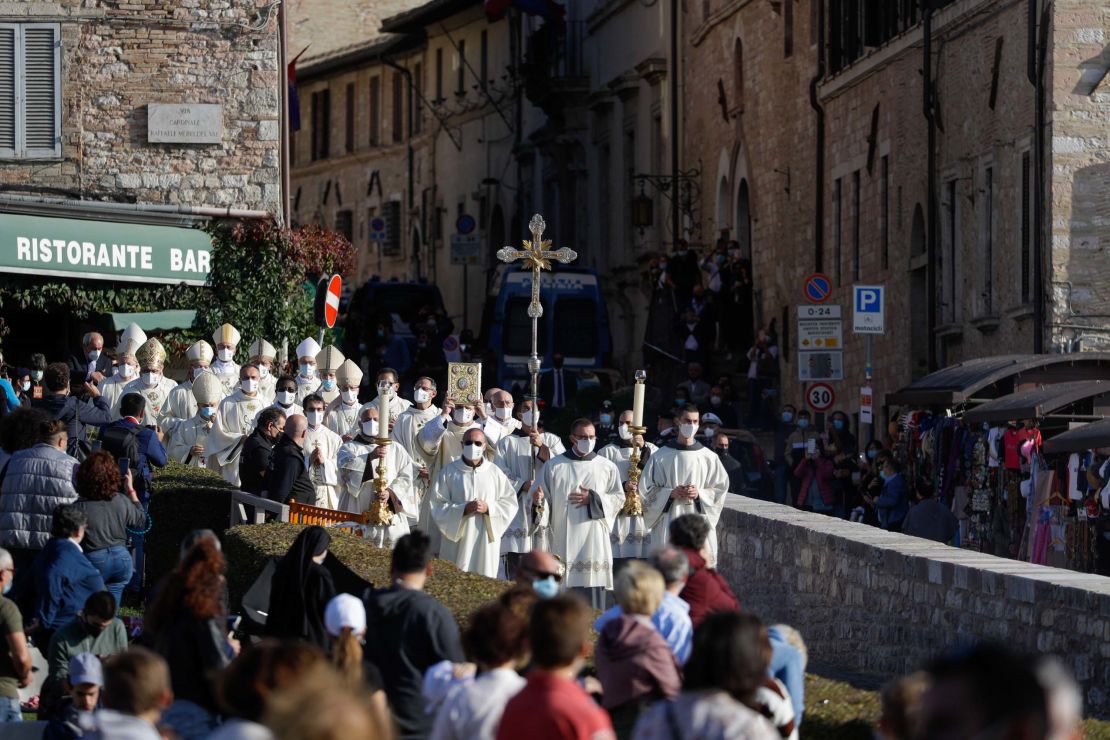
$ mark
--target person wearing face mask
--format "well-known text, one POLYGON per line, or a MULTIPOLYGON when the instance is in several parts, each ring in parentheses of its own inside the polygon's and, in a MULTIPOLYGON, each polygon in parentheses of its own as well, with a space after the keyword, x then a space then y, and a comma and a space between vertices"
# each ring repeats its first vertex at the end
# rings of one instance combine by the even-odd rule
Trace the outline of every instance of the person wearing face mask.
POLYGON ((302 501, 322 508, 337 509, 339 505, 339 483, 337 463, 338 451, 343 443, 341 438, 325 426, 323 422, 325 407, 324 399, 319 394, 310 394, 304 401, 304 412, 308 425, 304 444, 305 462, 309 468, 309 475, 315 488, 315 501, 302 501))
POLYGON ((267 478, 271 464, 275 447, 281 438, 286 424, 286 415, 279 407, 269 406, 262 410, 258 416, 255 429, 249 436, 244 444, 239 463, 239 473, 241 480, 241 491, 264 497, 268 482, 267 478))
POLYGON ((259 338, 249 346, 250 363, 258 366, 260 374, 260 395, 269 402, 273 402, 276 388, 277 376, 275 372, 275 367, 277 351, 266 339, 259 338))
POLYGON ((843 411, 834 411, 830 417, 830 428, 828 432, 828 440, 835 443, 840 453, 854 457, 858 452, 858 441, 851 431, 849 418, 843 411))
POLYGON ((722 426, 729 428, 736 428, 738 424, 736 412, 732 404, 726 398, 725 391, 719 386, 713 386, 710 390, 710 394, 708 398, 708 409, 720 418, 722 426))
POLYGON ((189 365, 189 374, 187 379, 172 389, 169 394, 165 406, 165 419, 163 423, 163 429, 168 431, 169 427, 181 421, 192 419, 197 413, 197 403, 192 391, 193 383, 203 372, 208 371, 214 355, 212 348, 207 342, 201 340, 189 347, 186 352, 186 358, 189 365))
POLYGON ((519 426, 498 442, 495 462, 508 478, 517 495, 517 504, 514 517, 500 542, 506 578, 510 580, 514 578, 522 557, 535 548, 544 548, 550 535, 550 508, 544 504, 544 493, 535 483, 542 478, 543 469, 549 460, 566 451, 558 436, 538 430, 539 420, 530 398, 518 403, 514 414, 519 426), (532 473, 533 460, 535 460, 535 477, 532 473))
POLYGON ((154 338, 150 338, 136 352, 136 359, 139 365, 139 377, 124 386, 121 390, 113 410, 116 418, 120 418, 120 403, 124 395, 131 393, 138 393, 146 399, 141 425, 151 427, 158 427, 167 416, 166 403, 170 393, 177 384, 172 380, 164 376, 163 372, 167 354, 161 342, 154 338))
POLYGON ((297 385, 294 377, 289 375, 284 375, 276 380, 274 399, 272 407, 280 409, 287 417, 293 414, 303 414, 302 406, 296 402, 297 385))
POLYGON ((729 451, 731 440, 726 434, 715 433, 711 438, 707 438, 706 443, 719 458, 729 478, 730 484, 730 491, 741 492, 745 490, 744 472, 741 464, 729 451))
POLYGON ((668 543, 670 522, 684 514, 696 514, 705 518, 710 528, 709 538, 707 543, 710 567, 716 564, 717 544, 715 530, 729 490, 729 479, 724 467, 716 453, 697 442, 695 438, 701 418, 697 407, 686 406, 675 420, 677 436, 651 456, 644 469, 640 484, 644 499, 644 513, 646 521, 652 522, 652 550, 657 549, 668 543))
POLYGON ((317 373, 320 380, 320 387, 314 392, 321 397, 326 405, 339 398, 339 386, 337 376, 339 368, 345 360, 344 356, 334 345, 326 345, 317 355, 317 373))
POLYGON ((211 371, 204 371, 191 383, 190 390, 197 410, 191 418, 177 420, 169 427, 164 426, 167 432, 167 452, 170 459, 190 467, 205 468, 208 437, 212 429, 218 404, 224 397, 224 386, 211 371))
POLYGON ((108 591, 99 591, 90 595, 75 618, 55 633, 46 652, 48 673, 42 689, 40 701, 40 716, 50 715, 52 702, 46 698, 60 699, 64 684, 70 677, 71 659, 78 655, 105 656, 117 655, 127 650, 129 646, 127 631, 122 621, 116 617, 118 607, 115 598, 108 591))
POLYGON ((267 498, 286 504, 293 502, 315 505, 316 497, 316 488, 305 462, 306 452, 305 444, 308 422, 305 416, 291 415, 285 422, 283 433, 274 448, 269 470, 266 475, 265 488, 267 498))
MULTIPOLYGON (((11 382, 15 395, 19 402, 19 406, 29 406, 33 386, 29 369, 22 368, 17 368, 15 376, 11 382)), ((14 410, 14 407, 7 410, 14 410)))
POLYGON ((322 349, 315 339, 308 337, 297 346, 296 350, 298 361, 298 369, 295 379, 297 387, 297 392, 295 402, 302 405, 305 397, 310 394, 317 392, 321 384, 317 372, 317 356, 322 349))
POLYGON ((490 408, 481 423, 489 444, 496 448, 502 440, 513 434, 520 426, 519 420, 513 417, 514 401, 510 393, 502 389, 493 389, 490 395, 490 408))
POLYGON ((25 393, 28 398, 33 400, 43 398, 45 391, 43 384, 44 373, 48 363, 44 354, 40 353, 32 353, 30 360, 29 374, 31 382, 31 386, 25 393))
POLYGON ((206 451, 206 464, 209 469, 219 473, 227 481, 238 487, 240 483, 239 462, 247 438, 253 430, 260 411, 267 405, 260 395, 260 373, 256 366, 248 364, 240 367, 240 382, 235 391, 220 401, 215 414, 215 419, 209 435, 206 451))
POLYGON ((379 475, 380 460, 385 459, 387 482, 380 499, 386 502, 393 515, 391 524, 369 526, 364 536, 367 542, 377 547, 392 549, 395 542, 408 533, 418 514, 413 495, 413 462, 403 447, 398 444, 379 446, 375 441, 379 436, 379 408, 373 404, 364 404, 357 415, 357 430, 351 440, 344 443, 339 449, 337 462, 340 485, 339 506, 341 510, 359 514, 367 511, 378 497, 374 484, 379 475))
POLYGON ((804 458, 794 470, 794 476, 801 481, 800 490, 795 502, 796 508, 827 514, 833 514, 836 506, 836 492, 834 488, 834 473, 835 469, 834 456, 835 447, 831 450, 819 442, 808 447, 804 458))
MULTIPOLYGON (((650 555, 650 537, 643 515, 629 515, 624 513, 622 509, 615 518, 610 538, 614 560, 614 573, 618 573, 629 559, 645 558, 650 555)), ((658 451, 656 445, 644 441, 641 435, 634 438, 630 428, 633 418, 633 411, 626 410, 621 413, 617 430, 617 440, 603 448, 598 454, 616 465, 626 497, 631 491, 632 487, 629 477, 634 442, 641 447, 639 469, 642 471, 651 455, 658 451)))
POLYGON ((359 422, 359 389, 363 376, 361 369, 351 359, 345 359, 336 373, 336 378, 339 396, 329 403, 325 411, 325 427, 341 437, 343 442, 349 442, 357 433, 356 426, 359 422))
MULTIPOLYGON (((391 397, 389 401, 391 420, 395 423, 398 417, 413 404, 409 401, 401 397, 398 371, 390 367, 381 367, 376 374, 375 390, 384 381, 388 381, 391 386, 391 397)), ((377 392, 371 402, 378 403, 377 392)))
MULTIPOLYGON (((445 402, 440 416, 426 423, 418 434, 417 441, 421 456, 425 459, 429 472, 430 480, 434 481, 440 472, 451 463, 459 458, 462 452, 464 433, 473 428, 482 429, 474 420, 474 406, 469 404, 458 404, 449 397, 445 402)), ((488 461, 493 462, 497 450, 487 443, 482 449, 488 461)), ((426 519, 423 507, 432 505, 430 493, 422 506, 421 517, 422 526, 426 519)), ((438 548, 442 543, 432 536, 433 548, 438 548)), ((429 508, 428 517, 431 513, 429 508)))
POLYGON ((701 416, 699 430, 697 436, 705 445, 715 449, 714 441, 722 424, 721 419, 715 413, 707 412, 701 416))
POLYGON ((428 497, 431 501, 431 517, 442 537, 440 557, 454 562, 460 569, 494 578, 498 572, 501 539, 517 512, 516 491, 501 469, 486 459, 488 441, 480 428, 472 427, 463 432, 461 457, 446 465, 434 479, 428 497))
POLYGON ((605 608, 605 592, 613 589, 612 566, 613 556, 610 536, 615 520, 626 499, 617 465, 595 453, 596 433, 594 425, 587 419, 580 419, 572 423, 568 450, 545 464, 540 486, 550 506, 551 528, 551 551, 567 565, 566 586, 579 591, 595 608, 605 608))
POLYGON ((234 360, 235 353, 241 338, 240 332, 228 322, 216 329, 212 337, 216 358, 211 364, 211 369, 224 386, 226 394, 230 395, 235 389, 236 385, 240 378, 240 367, 234 360))
POLYGON ((796 408, 791 404, 783 404, 780 410, 779 420, 775 428, 774 454, 773 461, 775 480, 775 502, 784 504, 787 500, 788 479, 787 462, 787 441, 795 429, 796 408))
MULTIPOLYGON (((404 447, 417 465, 423 467, 425 471, 424 479, 427 480, 425 460, 417 438, 420 432, 429 421, 440 415, 441 410, 433 404, 438 392, 435 380, 430 377, 425 376, 417 379, 413 388, 413 404, 397 415, 392 434, 394 441, 404 447)), ((394 400, 390 399, 391 413, 394 400)), ((393 399, 398 398, 395 393, 393 399)))
POLYGON ((73 379, 79 379, 97 385, 110 375, 112 363, 111 359, 104 351, 105 344, 103 336, 98 332, 93 331, 83 334, 80 352, 75 352, 69 359, 68 363, 73 379))
POLYGON ((806 458, 807 450, 820 444, 820 435, 811 419, 810 412, 806 409, 799 409, 793 419, 793 428, 785 438, 784 449, 784 462, 787 482, 789 490, 783 493, 789 493, 787 500, 792 505, 798 498, 801 491, 802 479, 794 473, 800 463, 806 458))
POLYGON ((97 387, 106 404, 111 408, 115 407, 121 394, 122 389, 137 378, 139 373, 138 362, 135 357, 136 352, 148 339, 145 333, 137 324, 131 323, 122 333, 116 348, 116 356, 117 364, 114 374, 100 382, 97 387))

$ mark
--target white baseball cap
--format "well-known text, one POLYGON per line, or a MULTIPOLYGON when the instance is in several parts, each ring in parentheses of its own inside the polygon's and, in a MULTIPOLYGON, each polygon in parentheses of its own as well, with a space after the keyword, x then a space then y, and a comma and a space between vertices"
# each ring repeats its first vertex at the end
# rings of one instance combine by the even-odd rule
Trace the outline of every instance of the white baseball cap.
POLYGON ((329 601, 326 607, 324 616, 326 630, 333 636, 338 636, 344 628, 350 628, 353 633, 360 634, 366 631, 366 613, 364 603, 355 596, 348 594, 339 594, 329 601))

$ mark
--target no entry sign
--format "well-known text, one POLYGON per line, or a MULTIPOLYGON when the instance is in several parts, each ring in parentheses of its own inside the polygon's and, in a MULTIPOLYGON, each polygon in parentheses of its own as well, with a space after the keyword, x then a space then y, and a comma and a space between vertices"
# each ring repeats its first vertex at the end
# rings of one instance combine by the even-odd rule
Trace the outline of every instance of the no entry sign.
POLYGON ((338 315, 340 302, 341 282, 341 277, 338 275, 333 275, 329 281, 327 288, 327 294, 325 298, 324 313, 325 322, 328 328, 334 328, 338 315))
POLYGON ((831 385, 827 383, 820 382, 810 385, 806 392, 806 398, 808 406, 815 412, 822 413, 830 410, 835 403, 835 393, 831 385))

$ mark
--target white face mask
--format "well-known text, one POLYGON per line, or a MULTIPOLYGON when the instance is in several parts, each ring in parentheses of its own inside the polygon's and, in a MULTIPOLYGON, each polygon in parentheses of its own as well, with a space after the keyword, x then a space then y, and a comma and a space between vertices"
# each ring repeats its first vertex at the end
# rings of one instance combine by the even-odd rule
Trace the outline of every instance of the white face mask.
POLYGON ((479 460, 483 454, 483 446, 475 444, 468 444, 463 446, 462 450, 462 454, 465 459, 472 462, 479 460))
POLYGON ((627 441, 631 440, 633 436, 628 424, 620 424, 618 427, 618 434, 621 439, 627 441))
POLYGON ((42 380, 44 374, 43 371, 37 370, 31 371, 31 376, 33 381, 38 382, 42 380))
POLYGON ((430 391, 420 388, 414 389, 414 401, 418 404, 423 404, 429 402, 431 399, 431 395, 430 391))
POLYGON ((242 379, 240 386, 245 393, 255 393, 258 388, 258 380, 253 378, 242 379))
POLYGON ((494 414, 497 419, 501 421, 505 421, 511 418, 512 412, 512 408, 499 408, 494 409, 494 414))
POLYGON ((87 353, 87 357, 90 362, 94 362, 98 360, 102 350, 97 350, 93 349, 87 353))
POLYGON ((266 378, 270 376, 270 371, 267 367, 263 365, 258 366, 260 377, 262 379, 266 378))
POLYGON ((379 433, 377 420, 369 420, 361 423, 361 429, 364 435, 371 438, 377 438, 379 433))
POLYGON ((711 440, 714 436, 716 431, 714 427, 706 427, 704 431, 706 438, 711 440))
POLYGON ((29 381, 25 381, 21 384, 21 388, 23 392, 25 392, 29 391, 31 384, 29 381))
POLYGON ((469 424, 473 418, 473 411, 469 407, 463 408, 455 409, 452 416, 455 423, 460 425, 469 424))
POLYGON ((530 428, 534 428, 537 424, 538 420, 538 415, 533 411, 530 410, 522 412, 522 421, 523 425, 530 428))
POLYGON ((291 391, 278 391, 276 394, 276 398, 277 402, 287 407, 293 404, 295 400, 295 392, 291 391))
POLYGON ((127 363, 123 365, 119 366, 119 372, 121 377, 125 379, 129 379, 133 377, 135 373, 135 368, 127 363))
POLYGON ((306 417, 310 426, 315 427, 321 423, 323 419, 323 411, 316 410, 306 412, 306 417))
POLYGON ((206 371, 207 368, 199 367, 195 367, 192 372, 192 376, 194 380, 199 377, 202 373, 206 371))
POLYGON ((143 372, 141 375, 141 379, 144 385, 148 387, 154 387, 158 382, 160 378, 160 373, 154 372, 143 372))
POLYGON ((679 425, 679 436, 683 438, 693 438, 698 429, 698 424, 684 423, 679 425))
POLYGON ((595 445, 596 439, 583 438, 575 441, 575 449, 578 454, 584 456, 593 452, 595 445))
POLYGON ((342 400, 349 405, 354 404, 358 398, 358 391, 356 390, 348 389, 341 391, 342 400))
POLYGON ((493 411, 492 407, 490 403, 484 403, 484 410, 487 416, 489 416, 493 415, 493 411))
POLYGON ((302 377, 309 378, 314 378, 316 375, 316 366, 313 364, 309 364, 305 363, 300 365, 300 373, 302 377))
POLYGON ((217 355, 220 360, 224 362, 231 362, 234 357, 234 350, 230 348, 224 347, 217 350, 217 355))

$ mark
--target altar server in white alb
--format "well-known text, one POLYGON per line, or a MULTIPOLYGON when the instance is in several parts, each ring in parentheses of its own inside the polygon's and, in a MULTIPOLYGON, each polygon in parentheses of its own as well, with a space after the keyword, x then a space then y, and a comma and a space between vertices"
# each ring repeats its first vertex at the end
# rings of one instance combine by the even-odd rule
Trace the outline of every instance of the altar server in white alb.
MULTIPOLYGON (((633 417, 632 410, 626 410, 620 415, 618 426, 618 440, 602 449, 599 455, 613 462, 620 472, 623 489, 627 498, 632 492, 632 485, 629 479, 633 442, 641 446, 639 467, 642 471, 651 455, 659 449, 653 444, 644 442, 639 434, 634 441, 630 427, 633 417)), ((652 554, 650 535, 642 515, 629 515, 624 513, 622 508, 615 521, 611 537, 616 572, 620 567, 620 561, 631 558, 646 559, 652 554)))
POLYGON ((260 395, 269 403, 274 402, 277 378, 275 374, 276 350, 267 340, 259 338, 249 346, 250 362, 259 368, 260 378, 260 395))
POLYGON ((345 358, 341 351, 333 345, 325 345, 317 355, 317 374, 320 380, 320 385, 316 393, 322 397, 326 405, 339 398, 337 373, 345 358))
POLYGON ((236 486, 240 485, 239 470, 239 460, 243 445, 248 435, 253 431, 258 414, 267 404, 259 395, 260 380, 258 368, 250 364, 240 367, 240 383, 238 388, 219 403, 213 428, 209 436, 206 462, 209 469, 220 473, 224 479, 236 486))
POLYGON ((614 519, 624 503, 624 495, 617 466, 595 453, 596 435, 592 421, 580 419, 573 423, 570 436, 571 448, 545 464, 540 485, 551 507, 551 552, 562 559, 566 568, 565 585, 569 588, 579 589, 595 608, 605 608, 605 590, 613 590, 611 534, 614 519))
POLYGON ((296 348, 298 360, 298 371, 295 377, 297 388, 295 403, 302 406, 305 397, 316 392, 320 386, 320 382, 317 371, 317 356, 321 350, 320 345, 311 337, 302 341, 296 348))
POLYGON ((473 428, 465 431, 461 458, 445 466, 433 482, 429 495, 432 517, 443 538, 439 557, 452 561, 463 570, 496 578, 500 556, 500 540, 514 517, 517 506, 515 491, 502 471, 485 457, 487 441, 481 429, 473 428))
POLYGON ((338 454, 340 486, 340 509, 354 513, 365 513, 379 498, 374 483, 379 476, 380 460, 385 459, 387 484, 379 499, 389 507, 393 520, 387 525, 370 525, 365 539, 375 546, 389 548, 403 535, 408 534, 417 514, 412 494, 412 460, 401 446, 395 443, 379 447, 376 440, 379 436, 378 408, 372 404, 365 404, 359 413, 355 436, 340 447, 338 454))
MULTIPOLYGON (((201 340, 190 346, 186 352, 186 358, 189 364, 189 377, 170 391, 166 404, 165 420, 169 424, 191 419, 197 415, 197 404, 192 389, 194 380, 202 373, 209 370, 210 365, 214 357, 214 352, 211 346, 205 341, 201 340)), ((168 431, 164 424, 163 431, 168 431)))
POLYGON ((342 438, 344 442, 349 441, 357 431, 356 426, 359 420, 360 408, 358 401, 358 394, 363 374, 359 366, 348 358, 340 366, 336 374, 339 396, 328 405, 325 414, 325 426, 342 438))
POLYGON ((544 500, 544 493, 536 484, 542 477, 545 464, 554 457, 562 454, 566 450, 557 435, 538 431, 538 414, 533 411, 532 400, 526 399, 517 404, 515 418, 520 427, 499 441, 496 463, 506 475, 517 493, 518 503, 516 515, 502 538, 501 548, 505 565, 505 578, 513 581, 521 557, 533 549, 549 550, 550 520, 550 508, 544 500), (535 477, 532 473, 533 458, 535 459, 535 477))
POLYGON ((109 408, 116 408, 123 388, 138 377, 138 362, 136 358, 136 352, 148 340, 145 333, 136 323, 130 323, 122 333, 116 351, 117 366, 115 374, 99 383, 98 389, 109 408))
POLYGON ((497 447, 501 441, 520 428, 520 420, 514 416, 514 400, 510 392, 500 389, 492 389, 490 393, 490 405, 489 412, 481 422, 488 441, 492 446, 497 447))
POLYGON ((206 462, 208 439, 214 423, 217 406, 224 397, 224 387, 212 372, 205 370, 190 383, 190 392, 193 396, 198 411, 191 418, 173 420, 167 430, 168 437, 166 447, 169 458, 186 466, 203 468, 207 467, 206 462))
POLYGON ((240 372, 240 367, 234 360, 236 350, 241 338, 240 332, 229 323, 225 323, 214 332, 213 336, 216 358, 211 364, 210 368, 225 387, 225 393, 230 395, 238 386, 241 381, 240 372))
POLYGON ((136 357, 139 367, 139 377, 124 386, 117 397, 113 411, 113 418, 120 418, 119 406, 123 396, 129 393, 140 393, 146 400, 143 419, 139 421, 142 426, 160 426, 166 414, 166 402, 170 393, 177 384, 172 380, 164 376, 164 366, 167 354, 159 340, 150 338, 136 351, 136 357))
MULTIPOLYGON (((388 367, 382 367, 377 374, 377 383, 376 387, 380 388, 382 381, 388 381, 390 384, 390 410, 391 420, 395 421, 398 417, 412 405, 413 403, 401 397, 397 371, 388 367)), ((376 394, 372 402, 377 403, 379 400, 376 394)))
POLYGON ((341 438, 323 424, 325 404, 321 396, 317 394, 311 394, 305 398, 304 411, 308 426, 303 447, 309 474, 316 492, 315 506, 337 510, 339 504, 338 451, 343 443, 341 438))
POLYGON ((669 523, 684 514, 699 514, 708 520, 710 531, 707 546, 709 551, 708 566, 715 567, 717 560, 717 540, 715 530, 727 497, 730 481, 718 455, 695 440, 700 420, 699 410, 687 404, 675 419, 676 438, 653 453, 644 468, 640 482, 640 488, 644 497, 643 507, 645 519, 651 531, 651 549, 656 550, 669 542, 669 523))
POLYGON ((392 433, 393 438, 407 450, 417 464, 424 465, 424 456, 418 441, 418 436, 425 425, 440 414, 441 410, 433 403, 438 393, 436 381, 428 377, 420 377, 415 383, 413 389, 414 402, 397 417, 392 433))

